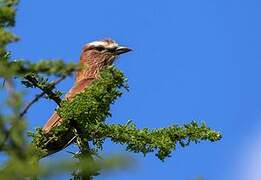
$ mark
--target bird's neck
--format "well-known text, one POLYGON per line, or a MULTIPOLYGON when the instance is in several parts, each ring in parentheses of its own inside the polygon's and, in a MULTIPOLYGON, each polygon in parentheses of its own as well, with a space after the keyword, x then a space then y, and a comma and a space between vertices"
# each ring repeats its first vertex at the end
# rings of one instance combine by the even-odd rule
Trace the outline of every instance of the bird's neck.
POLYGON ((76 83, 79 82, 84 79, 97 79, 99 77, 100 71, 102 68, 102 66, 98 64, 89 64, 91 65, 86 65, 76 72, 76 83))
POLYGON ((76 83, 84 79, 97 79, 99 76, 100 72, 103 67, 107 65, 107 62, 110 62, 111 59, 112 61, 114 57, 111 57, 111 55, 105 55, 107 54, 101 55, 101 54, 90 51, 86 51, 86 52, 83 51, 81 55, 80 60, 81 69, 76 72, 76 83))

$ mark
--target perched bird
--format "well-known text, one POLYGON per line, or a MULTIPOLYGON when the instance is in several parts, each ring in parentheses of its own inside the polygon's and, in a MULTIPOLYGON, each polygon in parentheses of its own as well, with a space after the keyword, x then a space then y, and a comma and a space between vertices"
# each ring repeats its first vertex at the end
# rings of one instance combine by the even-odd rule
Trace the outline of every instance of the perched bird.
MULTIPOLYGON (((73 99, 75 95, 76 95, 84 90, 89 87, 92 82, 99 77, 100 70, 104 67, 112 65, 116 58, 121 54, 131 51, 131 49, 127 47, 119 46, 114 40, 108 39, 103 39, 105 40, 94 41, 85 45, 83 48, 80 58, 80 64, 81 68, 76 72, 76 76, 74 85, 65 96, 65 99, 69 100, 73 99)), ((62 117, 61 119, 57 113, 58 112, 54 112, 44 126, 43 131, 48 134, 52 128, 57 126, 62 123, 62 117)), ((66 147, 65 146, 71 138, 70 135, 66 135, 62 142, 57 142, 53 144, 49 144, 47 147, 48 155, 56 152, 66 147)))

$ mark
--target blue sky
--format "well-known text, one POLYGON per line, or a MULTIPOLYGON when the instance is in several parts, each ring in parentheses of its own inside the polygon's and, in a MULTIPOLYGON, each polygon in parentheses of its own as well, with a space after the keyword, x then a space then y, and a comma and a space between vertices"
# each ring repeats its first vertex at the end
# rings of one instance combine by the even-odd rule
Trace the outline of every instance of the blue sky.
MULTIPOLYGON (((80 0, 76 1, 48 0, 42 1, 22 0, 18 8, 17 24, 13 32, 22 37, 20 42, 9 46, 14 58, 22 58, 34 60, 50 58, 62 58, 68 61, 78 61, 81 49, 84 44, 93 40, 110 37, 122 44, 134 48, 133 52, 122 56, 117 63, 117 67, 124 71, 129 80, 130 90, 112 106, 113 117, 107 121, 114 123, 124 123, 131 118, 140 128, 147 127, 151 128, 164 127, 174 123, 182 125, 193 120, 200 122, 204 121, 211 127, 221 132, 224 137, 220 142, 213 143, 205 142, 185 148, 178 147, 171 157, 164 162, 159 161, 152 153, 145 158, 141 155, 128 153, 137 160, 137 167, 105 174, 95 179, 119 179, 123 180, 136 179, 173 179, 192 180, 199 176, 203 176, 207 180, 229 180, 233 179, 252 180, 261 179, 261 175, 258 171, 261 167, 261 98, 261 86, 260 53, 261 41, 260 10, 261 2, 256 0, 221 0, 217 1, 203 0, 195 1, 191 0, 181 1, 172 0, 152 1, 146 1, 134 0, 125 2, 118 0, 102 1, 92 1, 80 0)), ((43 100, 31 109, 27 115, 30 129, 42 126, 49 117, 55 107, 55 103, 43 100)), ((106 153, 124 152, 124 147, 106 142, 106 153)), ((60 90, 65 92, 72 86, 73 78, 69 78, 58 86, 60 90)), ((56 156, 69 156, 64 151, 56 156)), ((69 178, 65 174, 62 178, 69 178)))

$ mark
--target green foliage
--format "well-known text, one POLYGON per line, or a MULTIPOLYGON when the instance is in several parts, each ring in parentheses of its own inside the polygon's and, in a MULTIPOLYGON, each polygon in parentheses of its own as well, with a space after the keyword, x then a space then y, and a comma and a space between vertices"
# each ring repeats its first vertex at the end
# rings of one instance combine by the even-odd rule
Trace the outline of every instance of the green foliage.
POLYGON ((121 72, 116 69, 116 68, 112 66, 108 68, 101 72, 101 78, 92 83, 91 86, 87 88, 84 92, 79 94, 74 98, 72 102, 67 101, 63 101, 61 105, 63 107, 59 109, 58 108, 58 112, 61 117, 66 120, 69 119, 77 120, 77 123, 81 126, 83 131, 86 131, 86 121, 90 123, 91 122, 101 122, 105 121, 105 118, 111 115, 109 111, 110 106, 116 99, 122 95, 120 88, 124 87, 127 88, 126 80, 121 72))
MULTIPOLYGON (((50 177, 58 174, 70 172, 77 172, 78 169, 82 169, 81 176, 93 174, 91 175, 98 175, 97 172, 102 169, 104 171, 108 171, 112 169, 116 169, 129 167, 130 163, 132 163, 131 159, 126 158, 125 156, 116 155, 112 155, 103 159, 98 159, 92 162, 88 159, 84 159, 80 162, 76 159, 75 161, 62 159, 56 159, 55 161, 51 161, 46 163, 41 163, 41 165, 37 164, 37 159, 32 158, 29 160, 17 158, 13 158, 8 161, 1 167, 0 172, 0 179, 6 180, 21 179, 25 179, 25 177, 29 177, 32 179, 37 179, 37 176, 46 177, 50 177)), ((81 179, 78 173, 72 173, 74 179, 81 179)), ((36 155, 31 153, 31 156, 34 157, 36 155)), ((30 152, 35 152, 34 150, 30 152)))
POLYGON ((63 119, 63 124, 52 130, 49 134, 50 138, 46 138, 45 134, 40 130, 34 135, 34 142, 38 147, 45 148, 43 145, 48 143, 51 137, 53 141, 60 142, 63 134, 68 132, 72 127, 72 121, 76 122, 82 133, 82 138, 86 141, 92 141, 94 146, 95 146, 92 151, 95 152, 99 149, 102 149, 102 144, 106 138, 110 138, 114 143, 127 144, 127 150, 137 153, 140 152, 145 155, 149 152, 157 151, 156 155, 160 160, 164 160, 165 158, 170 156, 171 153, 176 147, 177 142, 183 147, 187 146, 191 142, 197 143, 202 140, 216 141, 221 139, 221 135, 207 127, 205 124, 199 125, 195 122, 192 122, 183 126, 173 125, 167 128, 163 128, 152 130, 147 128, 141 129, 136 128, 135 123, 129 122, 125 125, 107 125, 105 122, 106 117, 112 116, 109 111, 111 105, 116 99, 122 95, 121 88, 123 87, 127 87, 126 80, 121 72, 114 67, 110 67, 101 72, 101 78, 93 83, 92 85, 83 92, 77 95, 71 102, 67 101, 63 101, 60 108, 57 111, 63 119), (42 133, 42 137, 38 135, 42 133))
POLYGON ((0 27, 0 56, 3 56, 6 52, 7 51, 3 48, 9 43, 14 42, 18 40, 18 37, 14 35, 10 32, 5 31, 4 29, 0 27))
POLYGON ((6 78, 14 76, 18 76, 22 77, 28 74, 34 74, 39 73, 47 75, 53 75, 57 76, 70 75, 77 69, 79 69, 78 65, 73 63, 66 63, 62 60, 42 60, 36 63, 32 63, 28 61, 18 60, 12 61, 8 61, 6 57, 10 55, 6 53, 1 59, 0 64, 0 75, 6 78))
MULTIPOLYGON (((2 57, 6 54, 6 51, 5 46, 10 43, 18 40, 18 37, 16 36, 12 33, 6 30, 8 29, 5 28, 12 27, 15 25, 15 9, 14 9, 18 2, 17 0, 1 0, 0 3, 0 57, 2 57)), ((1 59, 3 58, 0 58, 1 59)))
POLYGON ((14 18, 15 14, 15 10, 13 8, 5 6, 6 7, 2 7, 0 10, 0 26, 4 27, 5 25, 5 27, 8 26, 14 26, 15 23, 14 18))
POLYGON ((53 141, 60 142, 64 138, 64 134, 68 134, 69 129, 72 129, 72 124, 77 122, 78 129, 83 136, 84 141, 88 141, 89 139, 88 135, 89 133, 88 127, 89 123, 96 124, 100 122, 105 122, 106 117, 110 116, 110 111, 109 113, 110 106, 116 99, 122 95, 120 88, 127 88, 126 81, 122 73, 115 68, 116 67, 111 66, 103 71, 99 80, 97 80, 89 87, 83 92, 77 95, 71 102, 67 101, 62 101, 61 106, 57 111, 64 120, 61 126, 52 129, 47 138, 43 131, 39 128, 33 136, 33 141, 36 147, 46 148, 43 146, 50 144, 50 139, 53 143, 53 141))
POLYGON ((141 152, 145 155, 150 152, 157 151, 156 155, 160 160, 164 160, 166 157, 170 157, 171 152, 176 149, 176 144, 179 143, 183 147, 188 146, 191 141, 197 143, 202 140, 208 140, 213 142, 221 139, 221 135, 207 127, 204 123, 200 126, 195 122, 182 126, 173 125, 169 127, 151 130, 147 128, 142 129, 138 129, 134 123, 129 122, 125 125, 121 125, 117 124, 112 125, 108 125, 101 123, 94 125, 89 125, 89 130, 91 133, 91 138, 94 142, 94 144, 101 144, 108 136, 113 142, 123 144, 127 144, 126 150, 131 151, 137 153, 141 152))

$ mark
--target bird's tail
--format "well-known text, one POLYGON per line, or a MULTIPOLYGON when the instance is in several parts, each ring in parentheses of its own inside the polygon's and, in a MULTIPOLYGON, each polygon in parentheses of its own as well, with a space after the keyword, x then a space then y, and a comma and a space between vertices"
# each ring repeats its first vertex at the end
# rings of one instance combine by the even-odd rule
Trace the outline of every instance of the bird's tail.
POLYGON ((51 129, 57 126, 59 126, 62 120, 57 113, 58 112, 54 112, 53 114, 44 126, 43 129, 44 133, 48 140, 47 141, 43 146, 43 148, 47 153, 44 157, 48 156, 62 150, 68 146, 72 143, 73 143, 75 139, 75 134, 74 136, 73 132, 67 131, 66 133, 60 134, 59 133, 59 137, 55 137, 55 138, 52 136, 51 129))

